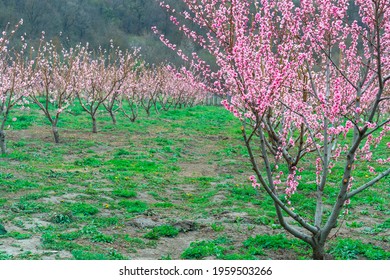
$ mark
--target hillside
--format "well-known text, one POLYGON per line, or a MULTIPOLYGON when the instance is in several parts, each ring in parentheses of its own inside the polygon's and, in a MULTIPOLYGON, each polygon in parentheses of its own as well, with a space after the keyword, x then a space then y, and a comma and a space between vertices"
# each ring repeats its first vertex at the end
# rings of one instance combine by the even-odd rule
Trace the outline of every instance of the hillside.
POLYGON ((145 59, 152 63, 176 59, 174 55, 162 45, 160 41, 151 33, 151 26, 157 26, 177 44, 181 44, 182 36, 170 27, 169 18, 159 6, 156 0, 82 0, 78 1, 72 0, 18 0, 14 1, 6 0, 0 0, 0 26, 2 30, 7 28, 7 24, 13 26, 22 18, 25 24, 18 30, 18 34, 22 35, 33 44, 37 44, 44 30, 46 37, 60 42, 66 47, 71 47, 80 42, 89 42, 91 48, 108 47, 112 38, 114 44, 124 49, 131 47, 142 47, 145 59))

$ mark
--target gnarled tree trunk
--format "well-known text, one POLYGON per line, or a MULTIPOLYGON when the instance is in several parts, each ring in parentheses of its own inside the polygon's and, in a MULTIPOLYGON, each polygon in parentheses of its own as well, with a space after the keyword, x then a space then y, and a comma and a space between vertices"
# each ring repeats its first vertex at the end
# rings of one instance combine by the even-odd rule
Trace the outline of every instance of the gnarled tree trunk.
POLYGON ((92 116, 93 127, 92 131, 93 133, 97 133, 97 126, 96 117, 94 116, 92 116))
POLYGON ((5 136, 6 138, 5 132, 4 130, 0 130, 0 146, 1 152, 2 154, 6 154, 6 147, 5 136))
POLYGON ((55 142, 56 143, 58 144, 60 142, 59 138, 59 134, 58 129, 56 125, 57 124, 53 124, 52 126, 52 130, 55 142))
POLYGON ((113 123, 115 126, 117 123, 115 113, 112 111, 109 112, 113 123))
POLYGON ((318 239, 321 239, 319 238, 313 237, 312 241, 313 241, 311 245, 313 252, 313 259, 316 260, 324 260, 325 258, 325 251, 324 247, 325 243, 318 239))

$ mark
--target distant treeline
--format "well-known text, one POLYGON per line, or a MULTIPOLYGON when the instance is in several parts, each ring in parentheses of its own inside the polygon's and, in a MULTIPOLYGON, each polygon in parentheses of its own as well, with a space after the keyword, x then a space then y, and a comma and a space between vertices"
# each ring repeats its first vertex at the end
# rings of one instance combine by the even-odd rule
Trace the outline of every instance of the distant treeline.
MULTIPOLYGON (((169 20, 169 16, 160 8, 158 2, 154 0, 0 0, 0 29, 4 30, 8 23, 13 26, 23 18, 24 24, 19 29, 17 34, 21 36, 25 33, 25 38, 33 44, 37 44, 44 30, 45 37, 57 41, 67 47, 73 46, 80 42, 82 43, 89 42, 92 49, 101 46, 105 48, 109 47, 111 38, 115 45, 124 49, 131 47, 141 47, 144 58, 150 63, 157 63, 167 60, 178 60, 174 54, 163 46, 156 36, 152 34, 151 27, 156 25, 177 44, 181 44, 183 37, 172 25, 169 20)), ((178 1, 166 1, 178 5, 178 1)), ((17 44, 17 40, 14 40, 13 44, 17 44)))
MULTIPOLYGON (((26 34, 25 37, 31 45, 38 44, 42 31, 46 32, 45 37, 62 44, 66 49, 80 43, 88 42, 91 48, 95 49, 99 47, 109 48, 111 38, 114 44, 123 49, 134 47, 141 47, 141 53, 147 62, 157 64, 161 62, 168 61, 177 65, 181 63, 181 59, 173 52, 165 47, 151 31, 151 26, 158 26, 160 31, 183 51, 189 53, 201 50, 195 44, 185 39, 182 33, 170 22, 168 14, 160 8, 158 0, 0 0, 0 30, 4 30, 8 23, 13 27, 20 19, 24 19, 24 24, 18 31, 18 35, 26 34)), ((183 10, 185 6, 180 0, 165 0, 164 2, 174 6, 179 10, 183 10)), ((203 50, 199 54, 208 61, 208 57, 203 50)), ((357 9, 350 0, 350 11, 357 9)), ((17 44, 18 40, 14 40, 13 44, 17 44)), ((299 0, 295 3, 299 6, 299 0)))

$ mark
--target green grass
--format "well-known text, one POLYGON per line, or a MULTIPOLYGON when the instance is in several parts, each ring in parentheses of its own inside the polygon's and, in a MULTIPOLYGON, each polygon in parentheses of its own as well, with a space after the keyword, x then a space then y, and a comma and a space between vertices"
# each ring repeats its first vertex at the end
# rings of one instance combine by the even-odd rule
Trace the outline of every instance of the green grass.
POLYGON ((155 227, 150 231, 144 235, 145 238, 150 239, 156 240, 160 238, 161 237, 167 237, 171 238, 175 237, 179 234, 179 230, 176 228, 172 226, 168 225, 164 225, 155 227))
POLYGON ((56 224, 65 224, 72 223, 74 220, 75 219, 73 213, 70 211, 66 212, 58 213, 53 213, 50 218, 50 221, 56 224))
MULTIPOLYGON (((156 258, 213 259, 260 259, 275 258, 281 250, 299 258, 310 258, 310 247, 284 233, 277 220, 272 200, 261 190, 255 190, 247 178, 253 174, 246 149, 243 144, 239 121, 221 107, 201 106, 152 114, 149 118, 143 112, 133 124, 118 113, 116 127, 112 124, 109 115, 102 110, 98 112, 98 134, 91 133, 91 123, 78 104, 73 104, 71 113, 62 113, 59 125, 61 144, 54 144, 48 123, 45 118, 33 104, 30 111, 13 110, 10 119, 17 117, 7 132, 9 153, 0 157, 0 222, 8 228, 8 233, 1 236, 0 245, 20 241, 37 240, 37 252, 26 250, 12 256, 1 248, 0 259, 40 259, 48 257, 43 251, 65 252, 74 259, 135 259, 146 250, 158 250, 165 238, 184 239, 191 245, 180 253, 157 253, 156 258), (160 226, 138 228, 131 225, 130 221, 137 217, 158 221, 160 226), (200 225, 196 229, 178 228, 176 222, 193 221, 200 225), (188 240, 195 229, 198 240, 188 240)), ((384 251, 389 241, 389 184, 384 179, 374 187, 353 198, 343 226, 354 234, 345 243, 338 239, 329 244, 326 251, 337 258, 389 259, 384 251), (370 244, 370 240, 375 240, 376 247, 370 244)), ((305 219, 312 221, 315 204, 312 193, 315 188, 315 173, 309 168, 303 175, 297 192, 291 199, 293 206, 305 219)), ((344 168, 339 163, 330 175, 324 202, 329 209, 337 196, 339 177, 337 173, 344 168)), ((373 177, 362 169, 352 174, 357 182, 365 182, 373 177)), ((383 145, 378 148, 379 153, 388 152, 383 145)), ((378 171, 384 168, 373 164, 378 171)), ((310 159, 304 159, 309 167, 310 159)), ((50 258, 58 258, 54 253, 50 258)), ((390 141, 388 136, 383 142, 390 141)), ((280 170, 287 170, 281 165, 280 170)))
POLYGON ((213 257, 222 259, 227 249, 223 246, 222 245, 228 243, 226 242, 228 241, 223 238, 218 238, 220 239, 212 240, 205 240, 196 242, 192 242, 188 248, 182 253, 181 257, 184 259, 195 259, 199 260, 208 257, 212 256, 213 257))
POLYGON ((359 240, 355 240, 349 238, 345 239, 340 239, 333 243, 331 248, 329 252, 337 259, 342 260, 348 260, 357 259, 362 257, 371 260, 390 260, 390 252, 378 247, 371 244, 367 244, 359 240))
POLYGON ((126 189, 120 188, 113 190, 113 193, 115 196, 127 198, 133 198, 137 197, 137 192, 136 192, 133 190, 126 189))
POLYGON ((26 233, 14 232, 10 232, 7 234, 10 238, 11 237, 18 240, 27 239, 28 239, 33 235, 31 234, 26 233))
POLYGON ((0 260, 8 260, 12 259, 13 256, 1 251, 0 252, 0 260))
POLYGON ((267 255, 266 250, 279 250, 277 249, 286 250, 293 250, 298 253, 305 253, 304 249, 305 251, 309 250, 309 246, 302 241, 295 239, 289 239, 283 234, 271 235, 265 234, 267 235, 256 235, 258 236, 248 238, 248 239, 242 243, 250 255, 267 255))
POLYGON ((70 205, 70 207, 69 207, 73 214, 74 215, 81 215, 85 216, 97 214, 99 211, 96 207, 90 204, 85 203, 81 202, 82 203, 75 203, 70 205))
POLYGON ((221 223, 213 223, 212 222, 211 227, 215 232, 220 232, 224 230, 225 228, 225 226, 221 223))
POLYGON ((145 202, 137 200, 133 201, 123 200, 119 202, 118 205, 124 208, 127 212, 132 213, 140 213, 144 212, 148 209, 148 205, 145 202))
POLYGON ((123 260, 128 259, 122 255, 114 250, 111 251, 106 253, 89 252, 84 250, 74 250, 73 249, 72 254, 76 260, 123 260))
POLYGON ((81 160, 77 160, 73 163, 76 164, 74 165, 81 166, 98 167, 102 165, 102 163, 99 159, 92 157, 90 158, 85 158, 81 160))

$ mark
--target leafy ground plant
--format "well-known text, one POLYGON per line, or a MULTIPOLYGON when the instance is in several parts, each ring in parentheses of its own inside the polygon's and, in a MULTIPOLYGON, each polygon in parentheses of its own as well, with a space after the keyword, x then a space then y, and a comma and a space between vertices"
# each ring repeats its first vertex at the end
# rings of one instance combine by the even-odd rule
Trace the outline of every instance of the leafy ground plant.
POLYGON ((170 225, 161 225, 163 226, 154 227, 151 231, 144 235, 145 238, 150 239, 158 239, 161 237, 171 237, 171 238, 175 237, 179 234, 179 230, 177 228, 170 225))

